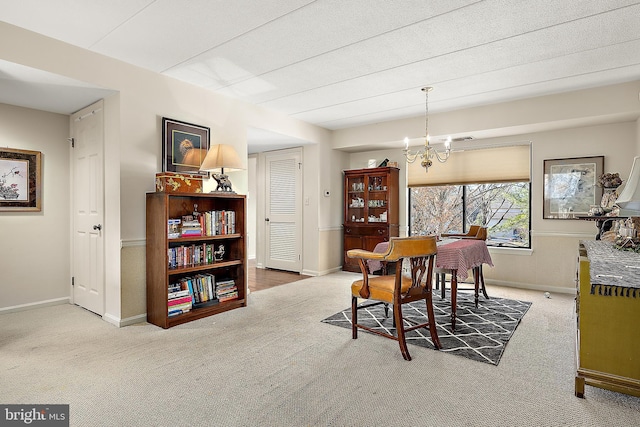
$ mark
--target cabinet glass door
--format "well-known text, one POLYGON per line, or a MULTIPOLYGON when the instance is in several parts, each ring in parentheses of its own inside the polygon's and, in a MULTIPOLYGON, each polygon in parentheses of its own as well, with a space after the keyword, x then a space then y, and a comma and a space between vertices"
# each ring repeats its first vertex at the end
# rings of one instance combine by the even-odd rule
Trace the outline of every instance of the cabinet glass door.
POLYGON ((353 176, 347 177, 347 205, 345 222, 365 223, 365 189, 366 184, 364 178, 361 174, 360 176, 353 176))
POLYGON ((368 223, 388 223, 388 205, 387 174, 382 175, 374 175, 368 176, 368 199, 367 203, 368 211, 368 223))

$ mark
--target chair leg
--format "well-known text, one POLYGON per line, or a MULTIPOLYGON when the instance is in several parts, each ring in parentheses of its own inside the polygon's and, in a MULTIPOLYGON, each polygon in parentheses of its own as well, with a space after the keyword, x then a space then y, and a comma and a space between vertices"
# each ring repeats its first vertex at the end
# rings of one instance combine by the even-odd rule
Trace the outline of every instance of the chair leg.
POLYGON ((457 270, 452 270, 451 275, 451 328, 452 332, 455 332, 456 315, 457 303, 457 270))
POLYGON ((357 298, 353 296, 352 297, 352 339, 357 339, 357 325, 357 298))
POLYGON ((385 318, 388 318, 389 316, 389 308, 388 303, 384 303, 384 308, 385 318))
POLYGON ((405 338, 404 323, 402 317, 402 313, 400 304, 394 303, 393 311, 396 328, 400 349, 404 359, 410 362, 411 358, 408 349, 405 338))
POLYGON ((489 299, 489 297, 486 291, 484 278, 483 273, 482 265, 480 265, 479 268, 480 281, 481 285, 481 289, 485 298, 488 299, 489 299))
POLYGON ((426 296, 425 300, 428 318, 430 335, 432 339, 435 348, 439 350, 441 348, 441 344, 437 332, 435 317, 433 309, 432 298, 432 294, 430 293, 426 296))
POLYGON ((440 275, 442 284, 441 287, 441 298, 443 299, 445 298, 446 282, 446 273, 441 273, 440 275))
POLYGON ((474 267, 473 269, 474 283, 474 298, 475 306, 476 310, 478 308, 479 292, 479 276, 480 276, 478 267, 474 267))

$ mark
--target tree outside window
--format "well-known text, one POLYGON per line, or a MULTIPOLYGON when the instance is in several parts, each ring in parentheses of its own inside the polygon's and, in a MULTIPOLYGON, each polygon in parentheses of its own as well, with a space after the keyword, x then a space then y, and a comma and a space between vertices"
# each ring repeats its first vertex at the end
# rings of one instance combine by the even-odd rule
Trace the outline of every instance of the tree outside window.
POLYGON ((530 226, 530 185, 527 181, 514 183, 493 183, 466 185, 419 187, 410 189, 409 223, 411 235, 417 235, 466 232, 470 225, 486 226, 488 230, 487 244, 491 246, 518 247, 530 248, 529 234, 530 226))

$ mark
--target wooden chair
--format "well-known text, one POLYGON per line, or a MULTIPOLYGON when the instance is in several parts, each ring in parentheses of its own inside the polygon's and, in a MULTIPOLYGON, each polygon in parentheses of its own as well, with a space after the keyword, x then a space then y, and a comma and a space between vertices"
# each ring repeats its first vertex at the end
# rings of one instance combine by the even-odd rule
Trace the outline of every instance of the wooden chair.
POLYGON ((377 253, 354 248, 346 253, 349 257, 358 259, 363 278, 354 282, 351 287, 352 295, 352 338, 357 339, 358 327, 368 331, 399 342, 401 352, 405 360, 412 360, 406 344, 405 333, 420 328, 428 328, 435 348, 440 350, 441 346, 437 333, 432 301, 432 294, 431 290, 435 256, 437 252, 436 240, 435 236, 416 236, 418 237, 391 238, 386 253, 377 253), (357 316, 358 309, 378 304, 392 304, 394 325, 397 331, 396 335, 381 332, 358 323, 357 316), (410 320, 402 317, 402 305, 421 299, 425 300, 428 322, 417 324, 410 320), (375 260, 387 262, 397 262, 394 275, 368 276, 367 260, 375 260), (402 263, 403 259, 408 259, 411 267, 411 277, 402 276, 402 263), (371 304, 358 306, 358 298, 375 301, 371 304), (414 324, 409 327, 405 327, 405 321, 414 324))
MULTIPOLYGON (((487 240, 487 227, 483 227, 478 225, 471 225, 467 233, 451 233, 441 234, 442 237, 446 237, 453 238, 462 239, 487 240)), ((441 298, 445 298, 446 278, 446 274, 451 274, 451 270, 436 268, 435 271, 435 286, 436 290, 440 289, 441 293, 441 298)), ((474 277, 474 281, 476 280, 475 275, 477 274, 480 276, 476 279, 480 281, 480 289, 486 299, 490 299, 486 291, 482 268, 482 264, 478 268, 473 270, 474 277)), ((459 288, 458 286, 457 290, 466 291, 475 291, 475 288, 459 288)))
POLYGON ((443 237, 460 238, 464 239, 468 239, 487 240, 487 227, 483 227, 478 225, 471 225, 467 233, 444 233, 440 235, 443 237))

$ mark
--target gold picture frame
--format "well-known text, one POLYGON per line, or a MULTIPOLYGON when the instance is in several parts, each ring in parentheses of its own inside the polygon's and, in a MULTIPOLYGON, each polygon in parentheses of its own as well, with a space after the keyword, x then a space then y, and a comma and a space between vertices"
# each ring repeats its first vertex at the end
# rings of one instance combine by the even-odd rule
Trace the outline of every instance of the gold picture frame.
POLYGON ((0 211, 41 211, 41 152, 37 151, 7 148, 0 148, 0 211))

